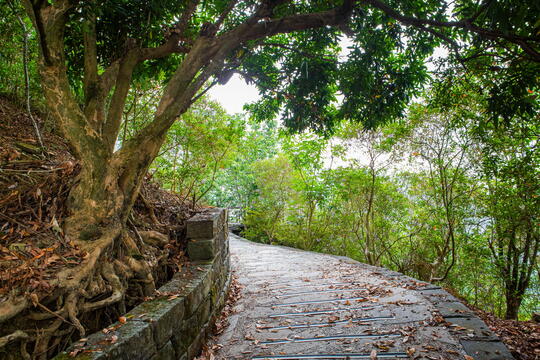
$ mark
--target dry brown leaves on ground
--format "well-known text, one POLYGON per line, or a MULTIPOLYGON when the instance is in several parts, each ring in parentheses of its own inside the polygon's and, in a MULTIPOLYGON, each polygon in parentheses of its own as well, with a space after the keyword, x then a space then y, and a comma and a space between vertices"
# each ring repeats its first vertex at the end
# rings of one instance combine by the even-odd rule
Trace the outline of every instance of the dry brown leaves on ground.
POLYGON ((234 306, 241 297, 242 286, 238 282, 234 275, 232 278, 226 303, 212 330, 211 337, 203 347, 200 355, 193 360, 209 360, 220 359, 215 355, 224 345, 217 343, 217 338, 227 327, 229 323, 228 320, 232 313, 234 313, 234 306))
POLYGON ((0 97, 0 297, 15 288, 33 291, 48 292, 52 290, 49 281, 61 267, 69 267, 77 265, 85 255, 71 242, 65 239, 59 226, 65 214, 67 196, 77 172, 76 162, 70 154, 61 138, 47 132, 42 133, 48 148, 45 152, 38 147, 31 121, 25 112, 13 105, 7 100, 0 97))
POLYGON ((482 320, 484 320, 491 330, 495 332, 513 354, 516 360, 540 360, 540 324, 532 321, 524 321, 506 320, 500 319, 489 313, 476 309, 472 308, 482 320))

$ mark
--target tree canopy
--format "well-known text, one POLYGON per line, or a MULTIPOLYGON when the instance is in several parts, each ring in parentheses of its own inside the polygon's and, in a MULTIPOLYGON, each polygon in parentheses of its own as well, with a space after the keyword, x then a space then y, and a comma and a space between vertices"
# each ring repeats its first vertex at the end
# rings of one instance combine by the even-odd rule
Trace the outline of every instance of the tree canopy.
MULTIPOLYGON (((94 98, 107 95, 112 88, 115 95, 106 122, 114 128, 116 108, 123 99, 130 81, 139 78, 157 78, 169 84, 167 94, 179 101, 180 91, 189 90, 189 101, 193 101, 203 84, 225 83, 234 72, 256 84, 263 95, 262 100, 249 108, 261 119, 269 119, 281 112, 286 125, 295 131, 309 128, 322 132, 329 131, 338 120, 349 119, 363 123, 369 127, 402 116, 406 105, 419 91, 428 78, 425 62, 437 46, 448 46, 456 63, 488 75, 497 74, 497 81, 490 86, 491 112, 507 117, 509 112, 528 111, 526 88, 537 87, 540 39, 538 18, 539 6, 536 1, 459 1, 451 4, 444 1, 340 1, 194 1, 96 1, 87 2, 65 1, 27 1, 26 5, 40 32, 44 63, 53 62, 63 51, 53 38, 65 34, 65 54, 70 83, 81 103, 89 106, 94 98), (341 46, 346 39, 348 56, 340 57, 341 46)), ((182 106, 169 104, 173 113, 183 112, 182 106)))

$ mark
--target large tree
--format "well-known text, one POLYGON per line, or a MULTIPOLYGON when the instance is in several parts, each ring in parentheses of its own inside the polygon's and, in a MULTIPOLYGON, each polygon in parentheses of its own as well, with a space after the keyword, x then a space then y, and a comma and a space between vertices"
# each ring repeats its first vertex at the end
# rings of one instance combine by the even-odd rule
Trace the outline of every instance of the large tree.
MULTIPOLYGON (((451 10, 445 1, 379 0, 261 0, 240 1, 230 0, 77 1, 73 0, 23 0, 24 5, 39 38, 41 83, 50 114, 81 165, 78 184, 72 189, 69 199, 69 216, 62 225, 65 235, 90 254, 78 267, 58 273, 56 296, 70 294, 55 314, 69 319, 83 333, 77 315, 121 300, 123 290, 112 266, 101 260, 106 256, 113 259, 125 232, 125 225, 145 173, 157 154, 171 125, 212 85, 226 82, 235 72, 256 83, 264 97, 251 110, 261 118, 270 118, 281 112, 288 127, 298 130, 309 128, 324 132, 329 131, 337 120, 346 118, 364 123, 368 127, 401 115, 407 103, 428 78, 424 62, 438 44, 446 43, 459 54, 461 46, 471 39, 477 41, 475 59, 495 50, 522 64, 537 64, 540 60, 536 18, 538 4, 534 1, 487 1, 459 0, 451 10), (117 148, 117 140, 127 96, 132 83, 146 78, 163 79, 164 91, 152 120, 133 137, 117 148), (108 283, 109 298, 83 296, 84 289, 92 288, 95 276, 108 283), (342 36, 349 37, 351 47, 346 60, 339 58, 342 36)), ((31 304, 29 297, 14 295, 0 304, 0 324, 18 315, 31 304)), ((53 296, 45 300, 55 305, 53 296)))

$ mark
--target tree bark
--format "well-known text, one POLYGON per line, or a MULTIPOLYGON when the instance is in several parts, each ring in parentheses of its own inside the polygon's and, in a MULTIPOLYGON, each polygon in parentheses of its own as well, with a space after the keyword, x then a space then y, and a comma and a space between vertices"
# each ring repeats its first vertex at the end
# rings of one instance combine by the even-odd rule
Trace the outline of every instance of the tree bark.
POLYGON ((508 293, 506 296, 506 308, 505 319, 512 320, 518 320, 519 309, 521 305, 522 301, 522 296, 518 294, 512 293, 508 293))

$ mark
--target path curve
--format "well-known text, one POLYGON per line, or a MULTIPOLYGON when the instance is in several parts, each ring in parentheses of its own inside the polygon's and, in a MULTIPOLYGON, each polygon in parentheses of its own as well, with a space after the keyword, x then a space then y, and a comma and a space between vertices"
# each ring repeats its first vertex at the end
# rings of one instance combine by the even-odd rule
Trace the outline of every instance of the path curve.
POLYGON ((402 359, 452 359, 501 360, 513 359, 507 349, 479 318, 455 298, 439 287, 421 282, 396 272, 363 264, 347 258, 304 251, 285 247, 257 244, 231 234, 230 241, 232 267, 243 289, 243 294, 229 320, 229 325, 216 341, 224 347, 216 354, 219 359, 371 359, 402 359))

